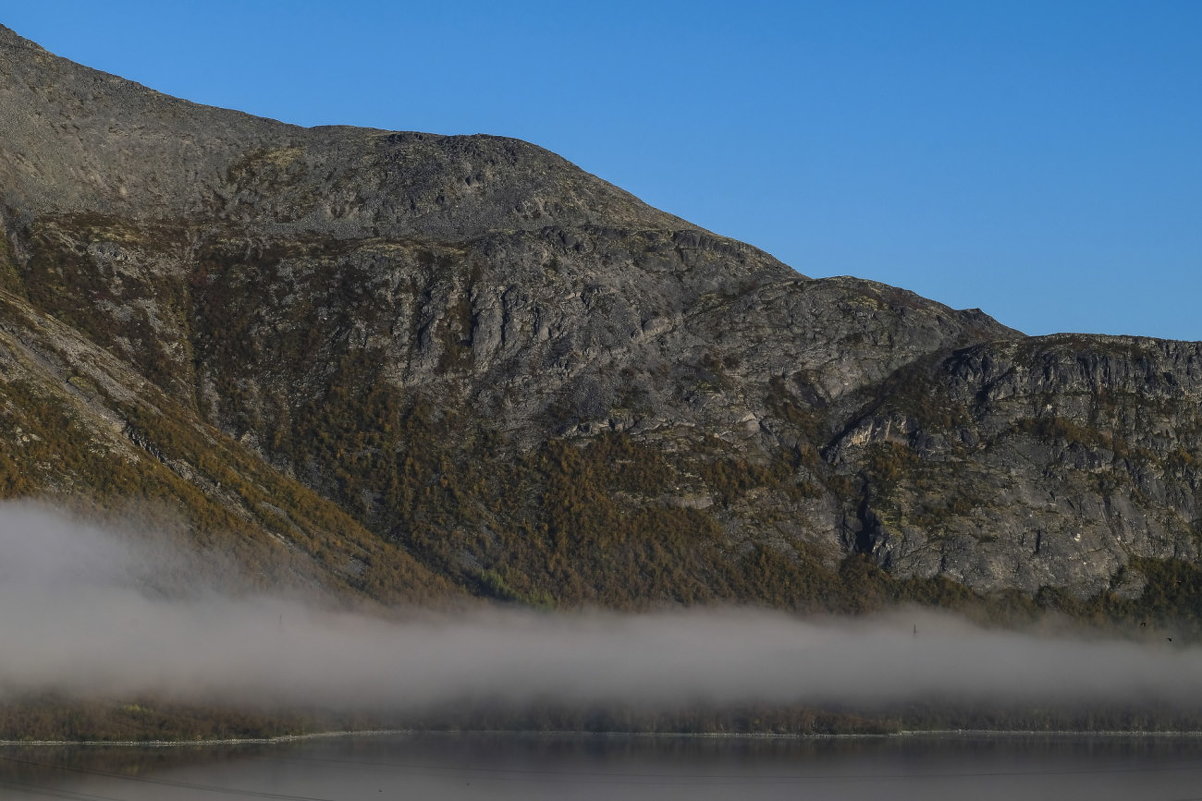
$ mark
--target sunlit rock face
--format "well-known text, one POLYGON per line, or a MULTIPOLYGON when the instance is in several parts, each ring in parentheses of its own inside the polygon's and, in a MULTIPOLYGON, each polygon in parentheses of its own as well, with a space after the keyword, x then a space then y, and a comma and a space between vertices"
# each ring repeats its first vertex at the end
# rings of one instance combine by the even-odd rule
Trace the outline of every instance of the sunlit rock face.
POLYGON ((278 564, 308 580, 382 599, 483 595, 527 603, 639 606, 662 602, 747 601, 785 607, 857 605, 837 565, 859 553, 897 577, 945 577, 981 591, 1059 587, 1078 595, 1139 593, 1143 579, 1130 560, 1198 558, 1199 345, 1132 338, 1069 336, 1026 338, 975 310, 956 311, 906 291, 854 278, 808 279, 759 250, 689 225, 529 143, 489 136, 451 137, 339 127, 307 129, 188 103, 68 62, 0 28, 0 195, 5 233, 0 263, 0 494, 85 498, 107 509, 144 498, 178 511, 191 536, 233 542, 255 570, 278 564))

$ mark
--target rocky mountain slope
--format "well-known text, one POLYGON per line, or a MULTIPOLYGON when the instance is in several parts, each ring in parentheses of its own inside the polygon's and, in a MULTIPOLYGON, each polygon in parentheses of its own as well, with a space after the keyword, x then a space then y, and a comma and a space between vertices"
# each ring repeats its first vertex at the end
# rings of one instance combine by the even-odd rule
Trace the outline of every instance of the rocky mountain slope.
POLYGON ((862 604, 857 576, 878 566, 921 598, 954 585, 979 594, 1059 592, 1067 597, 1139 596, 1150 560, 1198 561, 1202 345, 1125 337, 1025 337, 975 310, 956 311, 903 290, 852 278, 808 279, 764 253, 656 210, 547 151, 517 140, 330 127, 306 129, 185 102, 60 59, 0 27, 0 496, 45 496, 100 509, 147 501, 178 511, 192 536, 228 544, 258 573, 289 575, 386 600, 480 595, 536 604, 639 606, 660 602, 747 601, 793 608, 862 604))

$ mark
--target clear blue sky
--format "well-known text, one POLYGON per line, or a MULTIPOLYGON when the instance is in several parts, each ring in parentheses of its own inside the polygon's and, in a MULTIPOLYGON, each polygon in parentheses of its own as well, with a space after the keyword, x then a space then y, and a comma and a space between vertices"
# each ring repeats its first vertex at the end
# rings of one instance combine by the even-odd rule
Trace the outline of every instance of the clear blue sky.
POLYGON ((903 286, 956 307, 977 307, 1030 334, 1066 330, 1202 339, 1202 0, 916 0, 556 2, 207 1, 203 3, 41 0, 4 7, 0 21, 60 55, 194 101, 240 109, 302 125, 339 123, 444 133, 490 133, 520 137, 545 146, 657 206, 718 232, 762 247, 809 276, 851 274, 903 286))

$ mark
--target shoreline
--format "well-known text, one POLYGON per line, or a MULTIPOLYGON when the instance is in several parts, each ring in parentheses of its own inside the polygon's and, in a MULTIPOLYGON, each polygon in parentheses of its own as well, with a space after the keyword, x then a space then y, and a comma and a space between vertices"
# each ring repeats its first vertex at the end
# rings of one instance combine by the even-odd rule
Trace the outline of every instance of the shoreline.
POLYGON ((766 732, 599 732, 565 730, 526 731, 504 730, 458 730, 384 729, 373 730, 330 731, 257 738, 236 738, 181 740, 38 740, 34 741, 0 740, 0 748, 43 747, 84 747, 159 748, 208 747, 226 745, 279 745, 310 740, 356 737, 379 737, 409 735, 436 736, 493 736, 710 739, 751 740, 916 739, 925 737, 954 739, 975 737, 992 738, 1044 737, 1053 738, 1090 737, 1107 738, 1202 739, 1202 730, 1175 731, 1073 730, 1005 730, 971 729, 909 730, 876 734, 866 733, 795 734, 766 732))

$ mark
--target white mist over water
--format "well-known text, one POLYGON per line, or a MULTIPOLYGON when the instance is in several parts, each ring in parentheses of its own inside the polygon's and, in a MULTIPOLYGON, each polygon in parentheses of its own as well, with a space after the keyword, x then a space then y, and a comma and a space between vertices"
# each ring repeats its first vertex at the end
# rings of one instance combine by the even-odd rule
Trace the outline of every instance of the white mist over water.
POLYGON ((538 700, 673 706, 692 703, 770 702, 774 703, 887 702, 929 697, 1005 701, 1202 699, 1202 649, 982 630, 950 616, 907 610, 872 618, 808 619, 762 610, 711 608, 641 614, 599 612, 543 613, 490 607, 452 614, 399 609, 395 616, 352 614, 282 596, 223 592, 229 581, 200 579, 200 559, 76 521, 40 506, 0 504, 0 699, 40 690, 109 697, 152 694, 195 702, 319 704, 352 708, 409 708, 470 697, 518 704, 538 700))

